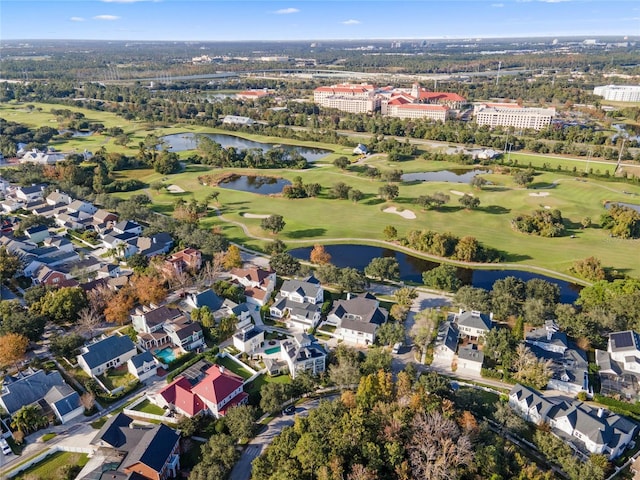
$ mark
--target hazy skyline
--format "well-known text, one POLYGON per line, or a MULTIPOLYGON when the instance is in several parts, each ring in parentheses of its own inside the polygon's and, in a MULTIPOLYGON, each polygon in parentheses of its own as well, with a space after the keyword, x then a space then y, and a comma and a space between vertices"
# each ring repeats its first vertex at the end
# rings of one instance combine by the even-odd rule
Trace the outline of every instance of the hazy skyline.
POLYGON ((583 36, 640 36, 640 4, 632 0, 490 0, 338 1, 306 1, 142 0, 78 0, 74 1, 36 0, 1 0, 0 5, 0 39, 18 39, 157 40, 194 41, 365 39, 370 38, 400 39, 409 38, 481 38, 578 35, 583 36))

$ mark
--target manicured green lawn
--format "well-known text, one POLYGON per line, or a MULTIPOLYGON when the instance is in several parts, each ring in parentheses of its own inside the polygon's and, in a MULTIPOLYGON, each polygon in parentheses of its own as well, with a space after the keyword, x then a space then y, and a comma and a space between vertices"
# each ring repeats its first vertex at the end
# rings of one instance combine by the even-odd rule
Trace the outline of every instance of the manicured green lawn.
POLYGON ((149 399, 145 399, 144 401, 135 406, 132 410, 138 411, 150 414, 159 415, 164 415, 164 410, 160 407, 150 402, 149 399))
POLYGON ((41 437, 41 441, 44 442, 46 442, 57 436, 57 434, 55 433, 47 433, 41 437))
POLYGON ((135 379, 128 371, 126 367, 119 367, 121 368, 107 370, 107 372, 103 374, 98 376, 101 382, 110 390, 112 390, 119 387, 123 387, 135 381, 135 379))
POLYGON ((59 451, 49 456, 42 461, 13 478, 20 480, 28 479, 49 480, 58 480, 64 477, 62 470, 66 465, 77 465, 81 467, 87 463, 88 459, 88 455, 83 453, 63 452, 59 451))
POLYGON ((262 374, 264 375, 260 375, 249 384, 245 391, 250 394, 260 391, 261 387, 266 383, 280 383, 287 384, 291 383, 291 377, 288 375, 279 375, 274 377, 262 374))
POLYGON ((216 363, 226 368, 237 375, 238 375, 244 379, 251 377, 251 372, 241 367, 236 363, 232 360, 227 357, 219 357, 216 359, 216 363))

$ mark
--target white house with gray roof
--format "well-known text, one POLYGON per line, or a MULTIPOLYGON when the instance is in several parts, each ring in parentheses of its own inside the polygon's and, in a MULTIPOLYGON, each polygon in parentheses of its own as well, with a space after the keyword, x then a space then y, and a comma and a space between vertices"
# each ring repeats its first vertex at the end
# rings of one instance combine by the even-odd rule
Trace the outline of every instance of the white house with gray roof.
POLYGON ((325 371, 327 353, 316 341, 314 337, 304 334, 297 334, 292 338, 282 341, 281 346, 281 358, 288 366, 291 377, 295 378, 299 372, 306 372, 312 375, 318 375, 325 371))
POLYGON ((334 303, 334 307, 327 317, 327 324, 335 326, 335 336, 350 344, 367 346, 373 344, 375 340, 377 328, 387 321, 388 313, 386 309, 379 307, 379 301, 372 295, 368 293, 363 295, 355 296, 348 295, 347 300, 339 300, 334 303))
POLYGON ((570 441, 577 449, 594 454, 602 454, 611 459, 618 457, 631 443, 639 430, 637 424, 623 416, 615 414, 603 408, 594 408, 583 402, 569 400, 565 398, 552 398, 546 397, 532 388, 518 384, 512 388, 509 397, 509 405, 521 416, 526 420, 536 424, 543 422, 548 424, 553 430, 561 432, 565 435, 571 437, 570 441))
POLYGON ((324 296, 324 292, 318 280, 313 277, 303 280, 285 280, 270 309, 270 316, 277 319, 284 319, 288 327, 301 327, 304 329, 316 327, 321 318, 321 310, 324 296))
POLYGON ((450 369, 457 349, 459 334, 458 328, 454 322, 446 321, 439 326, 437 336, 434 343, 433 357, 432 366, 441 368, 450 369))
POLYGON ((493 326, 493 313, 487 314, 477 311, 465 311, 461 309, 456 317, 456 322, 461 336, 466 336, 471 340, 477 340, 485 335, 493 326))
POLYGON ((233 336, 233 346, 241 352, 246 353, 253 353, 261 347, 265 339, 265 335, 263 330, 254 326, 255 325, 251 324, 237 331, 233 336))
POLYGON ((0 392, 0 406, 11 416, 26 405, 38 404, 44 412, 52 411, 61 423, 65 423, 75 418, 84 412, 78 393, 66 384, 58 371, 46 372, 42 370, 38 370, 32 373, 22 375, 16 378, 9 376, 5 376, 0 392))
POLYGON ((143 382, 157 374, 157 365, 156 361, 149 351, 144 352, 136 355, 127 361, 128 372, 143 382))
POLYGON ((599 375, 603 392, 622 395, 628 399, 637 399, 640 395, 640 334, 632 330, 610 333, 606 351, 596 349, 595 354, 596 363, 600 368, 599 375))
POLYGON ((96 377, 111 368, 116 368, 126 363, 137 354, 136 347, 128 336, 124 336, 112 335, 82 347, 80 355, 77 356, 79 366, 91 377, 96 377))
POLYGON ((457 372, 462 372, 475 375, 479 377, 480 376, 484 358, 484 355, 482 351, 478 350, 477 345, 469 344, 458 349, 457 372))

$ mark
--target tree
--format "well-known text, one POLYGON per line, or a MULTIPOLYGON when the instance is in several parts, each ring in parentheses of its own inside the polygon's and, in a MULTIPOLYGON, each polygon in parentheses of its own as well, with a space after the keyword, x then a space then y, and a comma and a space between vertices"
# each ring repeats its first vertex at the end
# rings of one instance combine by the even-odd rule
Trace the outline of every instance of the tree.
POLYGON ((453 420, 444 417, 441 413, 437 412, 416 414, 412 423, 412 434, 407 446, 409 453, 409 458, 413 478, 436 480, 446 480, 459 478, 465 466, 471 465, 473 458, 473 451, 471 442, 468 436, 461 433, 459 428, 453 420))
POLYGON ((131 282, 132 293, 141 305, 157 304, 166 298, 168 292, 161 278, 149 275, 141 275, 135 274, 131 282))
POLYGON ((407 306, 396 303, 392 305, 389 313, 392 318, 399 322, 403 322, 406 320, 409 310, 407 306))
POLYGON ((268 243, 265 249, 266 250, 268 254, 272 255, 286 252, 287 248, 288 248, 284 242, 279 239, 278 239, 273 240, 275 241, 268 243))
POLYGON ((388 349, 380 347, 370 347, 367 351, 364 361, 361 366, 361 370, 364 375, 374 374, 380 370, 387 372, 391 371, 392 356, 388 349))
POLYGON ((301 267, 300 262, 289 254, 285 253, 279 253, 272 256, 269 263, 271 268, 279 275, 286 276, 294 276, 300 271, 301 267))
POLYGON ((55 335, 51 337, 50 345, 50 349, 53 354, 59 356, 69 359, 75 358, 78 349, 85 343, 85 339, 83 336, 75 333, 64 335, 55 335))
POLYGON ((491 299, 490 294, 487 290, 470 286, 461 286, 454 296, 454 305, 462 308, 465 310, 474 310, 484 312, 491 310, 491 299))
POLYGON ((254 406, 246 405, 241 405, 230 408, 225 415, 225 423, 231 436, 235 441, 239 441, 243 439, 248 439, 252 437, 255 431, 256 408, 254 406))
POLYGON ((11 333, 0 336, 0 365, 6 367, 12 364, 16 364, 17 369, 17 362, 21 360, 24 356, 28 347, 29 341, 25 336, 13 333, 11 333))
POLYGON ((343 182, 338 182, 333 185, 330 191, 331 196, 338 199, 347 199, 351 187, 347 185, 343 182))
POLYGON ((514 180, 518 185, 522 186, 526 186, 532 182, 535 174, 534 170, 530 168, 525 170, 516 170, 513 174, 514 180))
POLYGON ((11 253, 7 251, 6 247, 2 246, 0 249, 0 281, 3 282, 7 280, 12 278, 21 267, 22 266, 22 262, 19 257, 15 254, 11 253))
POLYGON ((365 194, 361 191, 357 189, 350 189, 348 193, 348 199, 355 203, 356 203, 363 199, 365 194))
POLYGON ((405 329, 401 322, 392 322, 388 321, 378 327, 376 331, 376 342, 381 345, 393 345, 399 342, 403 342, 405 338, 405 329))
POLYGON ((101 318, 99 313, 91 307, 89 306, 84 308, 78 312, 78 320, 77 324, 81 332, 87 333, 90 339, 92 337, 95 330, 101 322, 101 318))
POLYGON ((416 289, 411 287, 403 287, 398 289, 394 293, 394 298, 398 304, 406 307, 410 307, 415 299, 418 298, 418 293, 416 289))
POLYGON ((386 200, 392 200, 398 197, 399 193, 399 186, 392 184, 387 184, 381 187, 380 186, 378 193, 380 197, 386 200))
POLYGON ((428 345, 435 337, 441 317, 437 311, 429 309, 425 309, 415 315, 415 321, 409 333, 410 336, 417 345, 424 351, 428 345))
POLYGON ((355 359, 347 357, 339 358, 338 363, 330 366, 329 369, 329 377, 332 383, 339 386, 345 386, 358 384, 361 376, 359 363, 355 359))
POLYGON ((583 217, 581 221, 581 225, 582 229, 584 229, 589 228, 592 224, 592 222, 591 217, 586 216, 584 217, 583 217))
POLYGON ((207 443, 201 447, 201 453, 202 457, 199 463, 194 467, 189 476, 190 480, 219 480, 226 477, 233 467, 239 455, 236 449, 236 444, 231 436, 224 434, 212 435, 207 443))
POLYGON ((486 179, 478 175, 476 175, 476 176, 472 178, 471 183, 470 181, 471 186, 479 190, 483 190, 482 189, 488 182, 486 179))
POLYGON ((480 201, 479 198, 468 194, 464 194, 463 196, 459 198, 459 203, 466 209, 472 209, 476 208, 480 205, 480 201))
POLYGON ((518 341, 507 328, 494 328, 485 334, 483 350, 486 357, 501 365, 510 366, 518 341))
POLYGON ((364 271, 367 276, 379 279, 380 280, 397 280, 400 276, 400 269, 398 261, 393 257, 379 257, 377 258, 373 258, 364 271))
POLYGON ((337 158, 336 158, 333 163, 336 167, 342 170, 345 170, 350 164, 349 160, 346 156, 342 156, 337 158))
POLYGON ((86 307, 88 303, 83 290, 79 287, 63 287, 56 290, 49 290, 46 295, 30 308, 31 311, 43 315, 51 321, 57 324, 76 323, 78 319, 78 315, 79 311, 86 307))
POLYGON ((465 236, 460 239, 456 245, 455 250, 454 257, 459 260, 469 262, 478 261, 478 254, 482 249, 481 245, 475 237, 469 236, 465 236))
POLYGON ((111 323, 118 323, 119 325, 123 325, 129 317, 129 312, 134 308, 135 301, 129 289, 123 288, 114 296, 112 300, 104 310, 105 320, 111 323))
POLYGON ((283 230, 286 224, 282 216, 280 215, 272 215, 268 217, 261 220, 261 228, 264 230, 268 230, 275 234, 276 234, 283 230))
POLYGON ((500 319, 506 319, 511 315, 517 316, 521 314, 522 305, 526 296, 526 286, 524 281, 512 276, 503 279, 497 280, 493 285, 491 293, 491 303, 493 313, 500 319))
POLYGON ((442 264, 431 270, 424 272, 422 276, 423 282, 427 287, 434 289, 455 292, 461 285, 461 281, 457 275, 457 267, 447 264, 442 264))
POLYGON ((30 405, 25 405, 12 415, 11 424, 12 428, 16 429, 25 433, 37 430, 42 427, 48 425, 49 421, 42 413, 41 409, 37 405, 34 404, 30 405))
POLYGON ((233 268, 237 268, 242 267, 243 261, 242 262, 241 252, 239 247, 235 245, 230 245, 224 257, 224 263, 223 265, 225 270, 230 270, 233 268))
POLYGON ((323 245, 319 244, 315 244, 313 249, 310 254, 310 261, 315 264, 321 265, 323 264, 327 264, 331 262, 331 254, 327 253, 323 245))
POLYGON ((589 281, 595 282, 606 279, 606 273, 602 265, 600 260, 592 256, 585 259, 575 261, 570 270, 577 275, 589 281))
POLYGON ((287 385, 278 383, 265 383, 260 390, 260 408, 265 412, 272 413, 278 411, 282 405, 289 397, 289 393, 287 387, 287 385))
POLYGON ((383 230, 383 234, 385 238, 385 240, 390 241, 394 240, 397 238, 398 232, 396 228, 395 227, 391 225, 387 225, 383 230))
POLYGON ((514 377, 519 381, 525 384, 530 385, 538 389, 544 388, 547 384, 552 374, 552 360, 539 359, 534 355, 528 347, 521 343, 516 349, 515 356, 512 365, 512 367, 515 372, 514 377))
POLYGON ((177 172, 180 168, 179 156, 175 152, 171 152, 167 150, 163 150, 160 154, 156 160, 153 165, 155 171, 161 174, 165 175, 177 172))
POLYGON ((83 393, 80 398, 81 403, 85 409, 85 412, 91 412, 95 406, 95 395, 88 391, 84 393, 83 393))

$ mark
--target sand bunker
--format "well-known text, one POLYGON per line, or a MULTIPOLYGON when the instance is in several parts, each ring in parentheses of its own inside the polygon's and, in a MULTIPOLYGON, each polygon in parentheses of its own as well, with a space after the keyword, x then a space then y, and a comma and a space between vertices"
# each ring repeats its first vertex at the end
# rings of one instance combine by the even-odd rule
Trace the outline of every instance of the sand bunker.
MULTIPOLYGON (((450 190, 450 193, 454 195, 460 196, 464 196, 465 194, 465 193, 460 191, 454 190, 450 190)), ((472 193, 466 193, 466 195, 474 196, 473 195, 472 193)))
POLYGON ((258 214, 248 213, 245 213, 241 214, 243 217, 253 219, 263 219, 268 218, 272 215, 266 214, 258 214))
POLYGON ((185 193, 185 190, 180 187, 176 185, 170 185, 167 187, 167 191, 171 193, 185 193))
POLYGON ((415 219, 416 217, 415 213, 414 212, 410 210, 406 210, 398 211, 396 207, 389 207, 385 209, 384 208, 383 212, 396 214, 406 219, 415 219))
POLYGON ((545 197, 550 195, 550 193, 548 192, 536 192, 532 193, 529 193, 529 196, 536 197, 545 197))

